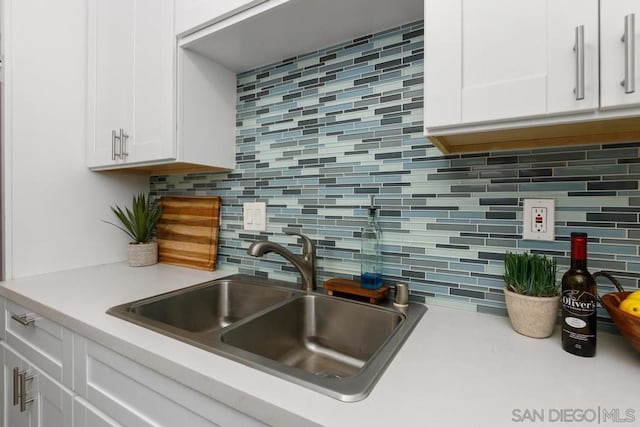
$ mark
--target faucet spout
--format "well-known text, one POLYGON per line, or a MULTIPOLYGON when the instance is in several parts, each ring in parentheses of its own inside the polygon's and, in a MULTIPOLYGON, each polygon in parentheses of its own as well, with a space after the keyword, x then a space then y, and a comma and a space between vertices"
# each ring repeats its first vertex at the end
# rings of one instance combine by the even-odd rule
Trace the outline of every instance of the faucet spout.
POLYGON ((307 237, 301 234, 292 232, 288 232, 285 234, 299 236, 303 241, 303 251, 301 256, 296 255, 291 252, 279 244, 267 241, 257 241, 252 243, 247 250, 248 254, 255 257, 261 257, 265 254, 271 252, 278 254, 290 262, 299 272, 302 278, 302 287, 307 291, 312 291, 316 289, 316 252, 312 241, 307 237))

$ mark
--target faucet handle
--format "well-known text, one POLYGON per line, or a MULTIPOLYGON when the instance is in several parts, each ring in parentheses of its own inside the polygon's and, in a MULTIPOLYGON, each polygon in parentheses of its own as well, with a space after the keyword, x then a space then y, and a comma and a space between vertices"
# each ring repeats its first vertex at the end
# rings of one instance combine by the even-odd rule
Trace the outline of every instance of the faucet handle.
POLYGON ((300 233, 288 231, 285 231, 285 234, 300 237, 303 241, 303 254, 308 255, 314 254, 315 252, 315 248, 313 243, 311 239, 304 235, 300 233))

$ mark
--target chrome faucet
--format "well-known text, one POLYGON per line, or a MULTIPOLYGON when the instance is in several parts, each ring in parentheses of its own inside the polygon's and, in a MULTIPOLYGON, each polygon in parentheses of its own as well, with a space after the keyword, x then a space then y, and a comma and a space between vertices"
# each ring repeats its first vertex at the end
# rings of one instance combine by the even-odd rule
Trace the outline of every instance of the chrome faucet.
POLYGON ((301 234, 292 232, 286 232, 286 234, 300 237, 303 241, 303 248, 302 257, 294 254, 279 244, 267 241, 256 241, 251 244, 246 252, 253 257, 260 257, 267 253, 272 252, 279 254, 286 259, 298 270, 302 277, 302 287, 307 291, 312 291, 316 289, 316 250, 311 240, 307 237, 301 234))

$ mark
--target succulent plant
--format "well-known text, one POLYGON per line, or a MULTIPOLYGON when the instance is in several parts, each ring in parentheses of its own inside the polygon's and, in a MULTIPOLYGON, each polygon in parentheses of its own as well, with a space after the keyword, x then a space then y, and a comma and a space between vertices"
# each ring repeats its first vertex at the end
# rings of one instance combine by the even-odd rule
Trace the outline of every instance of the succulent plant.
POLYGON ((117 205, 110 207, 122 224, 121 226, 109 221, 104 221, 118 228, 123 231, 137 243, 145 243, 152 240, 155 228, 160 218, 161 212, 160 208, 156 205, 151 203, 150 199, 146 197, 143 192, 133 196, 132 208, 125 207, 124 210, 117 205))

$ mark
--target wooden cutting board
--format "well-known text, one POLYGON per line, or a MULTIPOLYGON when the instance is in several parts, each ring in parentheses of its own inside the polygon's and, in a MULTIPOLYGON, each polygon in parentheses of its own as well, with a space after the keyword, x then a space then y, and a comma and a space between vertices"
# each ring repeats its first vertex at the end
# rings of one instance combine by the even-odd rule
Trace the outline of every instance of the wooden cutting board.
POLYGON ((220 197, 213 197, 163 196, 160 202, 162 213, 157 229, 157 237, 159 262, 204 270, 215 270, 220 219, 220 197))

